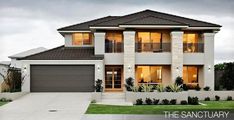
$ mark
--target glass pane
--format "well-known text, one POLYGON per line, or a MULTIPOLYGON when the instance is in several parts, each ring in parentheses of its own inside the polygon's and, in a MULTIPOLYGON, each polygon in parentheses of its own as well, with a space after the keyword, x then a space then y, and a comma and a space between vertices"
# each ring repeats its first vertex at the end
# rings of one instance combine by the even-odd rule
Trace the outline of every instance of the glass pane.
POLYGON ((188 67, 188 83, 197 83, 198 82, 197 79, 198 78, 197 67, 188 67))
POLYGON ((115 68, 114 71, 114 88, 121 88, 121 68, 115 68))
POLYGON ((161 41, 161 33, 153 32, 152 31, 151 36, 152 43, 160 43, 161 41))
POLYGON ((83 37, 82 33, 74 33, 72 36, 72 44, 75 45, 82 45, 82 41, 83 37))
POLYGON ((105 52, 108 53, 122 52, 123 51, 122 47, 123 43, 123 36, 121 32, 108 32, 106 33, 105 44, 105 52))
POLYGON ((106 76, 105 83, 105 88, 112 88, 112 71, 106 71, 106 75, 104 76, 106 76))
POLYGON ((148 32, 138 32, 138 43, 149 43, 150 41, 150 33, 148 32))
POLYGON ((83 36, 83 45, 92 45, 92 43, 91 34, 87 33, 84 33, 83 36))

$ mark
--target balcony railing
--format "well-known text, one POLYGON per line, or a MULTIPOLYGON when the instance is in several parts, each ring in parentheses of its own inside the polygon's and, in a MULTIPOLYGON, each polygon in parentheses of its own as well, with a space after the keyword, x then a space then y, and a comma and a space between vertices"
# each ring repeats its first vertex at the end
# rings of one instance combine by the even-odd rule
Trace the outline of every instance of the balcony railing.
POLYGON ((186 53, 195 53, 198 52, 196 53, 202 52, 200 53, 204 52, 204 43, 183 43, 183 51, 186 53))
POLYGON ((170 52, 171 50, 171 43, 135 43, 135 51, 138 52, 170 52))
POLYGON ((110 42, 106 42, 105 45, 105 52, 108 53, 118 53, 123 52, 123 45, 125 44, 121 43, 110 42))

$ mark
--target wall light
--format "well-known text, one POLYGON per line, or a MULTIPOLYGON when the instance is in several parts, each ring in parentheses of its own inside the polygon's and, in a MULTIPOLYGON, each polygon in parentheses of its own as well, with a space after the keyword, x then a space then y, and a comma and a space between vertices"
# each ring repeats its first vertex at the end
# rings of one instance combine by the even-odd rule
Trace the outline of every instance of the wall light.
POLYGON ((176 71, 179 72, 179 67, 176 67, 176 71))
POLYGON ((129 64, 128 69, 130 72, 131 70, 131 66, 129 64))
POLYGON ((208 66, 208 71, 211 71, 211 66, 208 66))
POLYGON ((97 65, 97 70, 100 71, 100 67, 101 66, 97 65))

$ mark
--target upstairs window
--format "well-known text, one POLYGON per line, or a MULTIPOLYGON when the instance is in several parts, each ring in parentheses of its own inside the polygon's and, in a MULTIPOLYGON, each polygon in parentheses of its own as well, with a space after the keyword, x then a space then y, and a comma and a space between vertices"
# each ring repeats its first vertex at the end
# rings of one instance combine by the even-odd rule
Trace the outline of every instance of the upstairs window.
POLYGON ((199 34, 193 33, 185 33, 183 36, 183 50, 186 54, 187 51, 187 53, 202 52, 204 51, 204 43, 200 41, 199 40, 200 37, 199 34))
POLYGON ((105 41, 105 52, 108 53, 118 53, 123 52, 123 36, 122 32, 118 32, 114 31, 116 32, 106 32, 105 41))
POLYGON ((92 34, 90 33, 73 33, 72 38, 72 45, 82 46, 83 45, 93 45, 92 36, 92 34))

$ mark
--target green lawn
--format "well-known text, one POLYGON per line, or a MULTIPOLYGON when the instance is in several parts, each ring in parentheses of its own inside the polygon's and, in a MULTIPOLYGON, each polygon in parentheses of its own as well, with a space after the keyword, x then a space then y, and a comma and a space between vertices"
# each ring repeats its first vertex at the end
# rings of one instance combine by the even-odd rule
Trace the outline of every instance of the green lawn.
POLYGON ((164 114, 164 111, 190 111, 207 110, 211 110, 209 111, 216 110, 227 110, 233 112, 234 112, 234 101, 203 101, 200 103, 207 104, 205 105, 143 105, 125 106, 119 106, 105 105, 91 104, 86 112, 86 114, 164 114))
POLYGON ((1 102, 0 100, 0 106, 4 105, 5 104, 9 102, 1 102))

